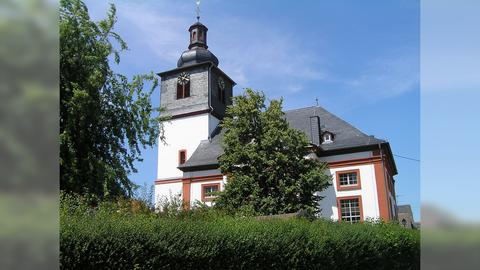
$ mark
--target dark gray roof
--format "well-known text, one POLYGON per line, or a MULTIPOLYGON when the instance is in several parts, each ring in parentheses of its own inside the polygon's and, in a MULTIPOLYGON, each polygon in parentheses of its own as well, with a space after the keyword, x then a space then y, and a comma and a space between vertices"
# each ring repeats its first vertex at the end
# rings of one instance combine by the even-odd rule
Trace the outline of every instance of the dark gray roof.
POLYGON ((317 136, 320 137, 317 130, 311 127, 310 117, 314 116, 318 116, 320 120, 320 132, 324 132, 327 131, 334 134, 334 139, 332 143, 325 143, 320 145, 320 148, 325 151, 341 149, 361 146, 374 145, 385 142, 385 141, 377 139, 372 136, 367 135, 343 120, 319 106, 310 107, 286 111, 285 112, 286 119, 291 127, 295 128, 304 132, 311 141, 311 143, 316 144, 317 136))
POLYGON ((184 51, 181 55, 177 63, 177 67, 184 67, 193 65, 206 62, 210 62, 214 63, 215 66, 218 66, 219 62, 217 57, 211 52, 207 49, 203 48, 199 47, 201 48, 197 48, 184 51))
POLYGON ((223 154, 222 142, 224 131, 217 127, 213 133, 211 140, 205 140, 201 141, 199 145, 194 152, 190 158, 183 164, 179 166, 180 169, 185 168, 191 168, 218 165, 218 157, 223 154))
POLYGON ((398 213, 405 213, 410 214, 412 213, 411 206, 409 205, 398 205, 397 207, 398 213))
MULTIPOLYGON (((348 123, 321 107, 317 106, 285 111, 285 117, 291 127, 303 131, 311 141, 311 143, 316 145, 323 151, 340 150, 375 145, 386 142, 383 140, 377 139, 372 136, 368 136, 348 123), (320 133, 326 131, 330 132, 334 134, 334 140, 330 143, 325 143, 318 145, 320 141, 320 133), (312 117, 318 116, 320 120, 320 131, 312 127, 312 117)), ((200 167, 215 167, 218 163, 218 157, 223 154, 223 150, 221 144, 224 132, 217 128, 210 141, 208 140, 201 141, 199 145, 187 162, 179 166, 180 169, 185 171, 194 169, 200 167)))

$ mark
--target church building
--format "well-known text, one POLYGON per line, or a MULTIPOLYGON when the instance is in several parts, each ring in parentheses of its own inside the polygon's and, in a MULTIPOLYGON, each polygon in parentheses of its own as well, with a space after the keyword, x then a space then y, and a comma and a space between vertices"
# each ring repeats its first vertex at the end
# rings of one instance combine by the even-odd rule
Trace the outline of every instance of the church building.
MULTIPOLYGON (((198 201, 211 205, 214 198, 212 192, 224 189, 225 184, 229 179, 219 171, 218 158, 223 152, 221 144, 223 133, 219 126, 233 95, 234 80, 220 69, 218 58, 207 49, 207 27, 199 22, 195 22, 188 30, 190 34, 190 43, 187 50, 182 53, 175 68, 158 74, 161 78, 161 86, 160 105, 166 109, 165 114, 171 116, 169 121, 164 122, 164 135, 167 143, 159 143, 158 152, 158 173, 155 182, 155 199, 157 207, 162 200, 177 196, 189 207, 198 201)), ((325 197, 320 203, 322 217, 349 222, 356 222, 370 219, 397 220, 397 206, 395 192, 395 181, 393 176, 397 174, 397 170, 389 142, 365 134, 345 121, 319 106, 315 106, 285 111, 285 116, 290 126, 304 132, 310 140, 312 152, 307 156, 328 163, 328 171, 332 176, 332 185, 319 194, 325 197)))

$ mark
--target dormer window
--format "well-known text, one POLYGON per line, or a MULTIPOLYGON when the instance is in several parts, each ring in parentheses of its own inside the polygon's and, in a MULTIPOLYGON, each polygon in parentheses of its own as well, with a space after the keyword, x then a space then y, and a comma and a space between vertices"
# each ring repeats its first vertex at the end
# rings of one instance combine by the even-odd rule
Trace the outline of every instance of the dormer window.
POLYGON ((190 75, 185 72, 183 72, 178 76, 177 81, 177 99, 181 99, 185 98, 190 97, 190 75))
POLYGON ((334 137, 332 133, 328 132, 324 132, 322 136, 322 139, 323 143, 329 143, 333 142, 333 137, 334 137))

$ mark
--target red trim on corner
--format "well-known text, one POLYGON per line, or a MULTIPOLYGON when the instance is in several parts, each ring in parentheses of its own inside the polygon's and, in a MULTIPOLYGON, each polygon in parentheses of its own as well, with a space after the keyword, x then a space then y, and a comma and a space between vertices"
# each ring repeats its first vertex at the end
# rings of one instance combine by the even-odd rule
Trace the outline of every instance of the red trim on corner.
POLYGON ((187 179, 183 179, 185 180, 182 180, 182 194, 183 206, 185 210, 188 210, 190 207, 191 188, 191 180, 187 179))
POLYGON ((378 197, 378 201, 380 216, 380 218, 384 220, 385 221, 389 221, 390 219, 389 208, 388 197, 386 191, 384 172, 382 167, 383 167, 381 163, 375 163, 374 166, 377 193, 378 197))
POLYGON ((336 172, 336 179, 337 191, 344 191, 361 189, 361 183, 360 170, 358 169, 351 169, 353 170, 337 171, 336 172), (340 174, 350 173, 354 172, 355 172, 357 176, 357 184, 355 185, 341 186, 340 183, 340 174))
POLYGON ((337 202, 338 218, 338 222, 342 222, 341 207, 340 201, 342 200, 353 199, 357 199, 359 200, 360 216, 360 221, 364 221, 363 209, 362 198, 359 194, 358 196, 353 196, 337 197, 337 202))

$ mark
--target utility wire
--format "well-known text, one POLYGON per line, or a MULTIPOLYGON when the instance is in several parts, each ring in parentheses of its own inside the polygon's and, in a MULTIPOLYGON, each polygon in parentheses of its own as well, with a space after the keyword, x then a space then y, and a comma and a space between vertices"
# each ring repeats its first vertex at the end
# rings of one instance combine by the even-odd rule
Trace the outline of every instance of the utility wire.
POLYGON ((417 159, 412 158, 399 155, 393 154, 394 156, 410 160, 420 162, 420 161, 421 160, 417 159))

